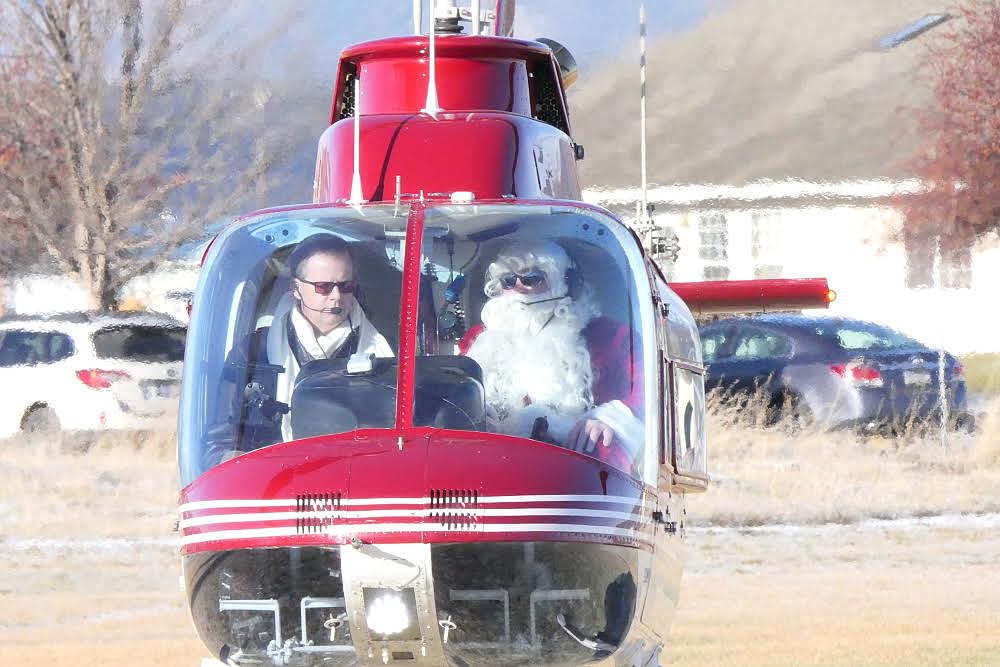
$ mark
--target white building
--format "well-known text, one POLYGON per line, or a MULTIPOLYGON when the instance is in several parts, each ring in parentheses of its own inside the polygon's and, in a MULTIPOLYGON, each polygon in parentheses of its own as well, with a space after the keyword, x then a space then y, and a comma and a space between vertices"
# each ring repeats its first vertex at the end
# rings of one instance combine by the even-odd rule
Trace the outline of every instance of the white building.
MULTIPOLYGON (((902 238, 903 217, 892 205, 892 196, 914 191, 919 185, 914 181, 871 180, 829 184, 793 180, 757 182, 741 186, 673 186, 652 188, 648 193, 656 224, 670 229, 679 238, 680 250, 677 263, 663 267, 669 279, 679 281, 734 279, 826 277, 838 295, 829 312, 885 323, 931 345, 942 346, 953 353, 1000 352, 996 291, 1000 283, 1000 243, 993 236, 978 243, 970 252, 941 257, 926 256, 907 250, 902 238)), ((639 189, 587 190, 585 200, 611 209, 628 222, 634 222, 639 189)))

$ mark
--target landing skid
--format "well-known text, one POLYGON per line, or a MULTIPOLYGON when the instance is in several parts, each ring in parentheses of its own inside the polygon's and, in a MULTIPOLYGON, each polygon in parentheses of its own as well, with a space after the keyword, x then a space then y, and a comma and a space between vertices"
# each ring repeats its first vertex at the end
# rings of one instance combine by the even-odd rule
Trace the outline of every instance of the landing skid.
MULTIPOLYGON (((630 656, 626 655, 613 656, 599 663, 591 663, 596 665, 610 667, 664 667, 660 661, 660 656, 662 648, 662 644, 657 644, 650 653, 647 648, 644 652, 644 647, 640 647, 638 651, 630 656)), ((231 667, 231 666, 211 658, 203 658, 199 667, 231 667)))

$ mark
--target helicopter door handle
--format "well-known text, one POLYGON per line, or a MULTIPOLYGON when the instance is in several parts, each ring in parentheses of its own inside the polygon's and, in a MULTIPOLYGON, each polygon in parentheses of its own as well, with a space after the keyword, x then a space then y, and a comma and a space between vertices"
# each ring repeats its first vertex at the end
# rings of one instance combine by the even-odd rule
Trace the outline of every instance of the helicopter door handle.
POLYGON ((662 525, 666 533, 673 534, 677 532, 677 522, 675 521, 666 520, 663 512, 658 510, 652 513, 651 517, 654 523, 662 525))

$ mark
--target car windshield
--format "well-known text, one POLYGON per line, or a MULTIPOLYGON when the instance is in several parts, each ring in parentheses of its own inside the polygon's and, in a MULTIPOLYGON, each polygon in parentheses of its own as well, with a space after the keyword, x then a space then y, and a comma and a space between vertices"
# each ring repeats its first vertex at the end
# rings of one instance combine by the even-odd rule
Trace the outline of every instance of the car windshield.
POLYGON ((97 357, 103 359, 121 359, 129 361, 148 363, 177 362, 183 361, 185 340, 185 329, 178 327, 169 327, 145 325, 116 325, 98 330, 91 336, 97 357))
POLYGON ((891 329, 873 324, 872 323, 832 323, 828 325, 822 325, 817 329, 821 335, 835 339, 841 348, 850 351, 907 349, 923 347, 919 342, 891 329))

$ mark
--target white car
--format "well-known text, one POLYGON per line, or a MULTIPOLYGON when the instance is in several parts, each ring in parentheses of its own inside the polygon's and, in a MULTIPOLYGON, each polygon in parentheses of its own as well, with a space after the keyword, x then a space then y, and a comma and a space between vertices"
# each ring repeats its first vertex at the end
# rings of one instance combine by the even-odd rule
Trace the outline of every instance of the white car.
POLYGON ((134 430, 148 430, 175 427, 186 331, 182 323, 168 316, 150 313, 72 313, 47 316, 17 316, 0 318, 0 382, 5 398, 0 404, 0 439, 20 432, 134 430))

